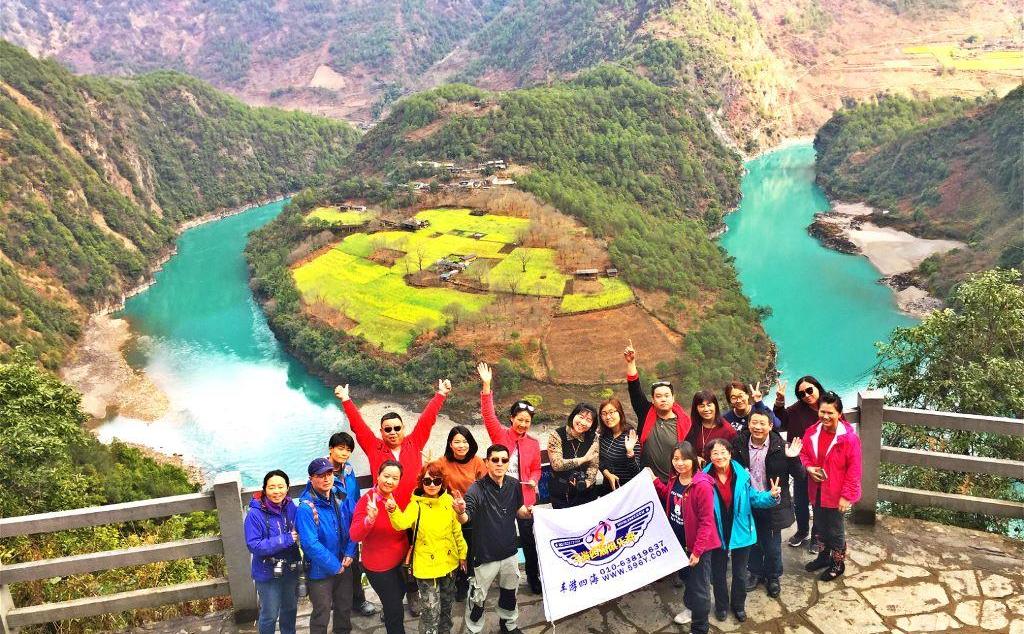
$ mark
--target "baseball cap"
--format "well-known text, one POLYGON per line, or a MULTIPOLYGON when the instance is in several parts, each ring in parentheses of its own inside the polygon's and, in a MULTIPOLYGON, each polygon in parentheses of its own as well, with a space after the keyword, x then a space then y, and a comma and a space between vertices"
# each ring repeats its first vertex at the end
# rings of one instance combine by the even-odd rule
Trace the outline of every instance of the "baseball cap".
POLYGON ((335 469, 329 459, 321 457, 313 460, 309 465, 307 471, 310 476, 323 474, 329 471, 333 471, 335 469))

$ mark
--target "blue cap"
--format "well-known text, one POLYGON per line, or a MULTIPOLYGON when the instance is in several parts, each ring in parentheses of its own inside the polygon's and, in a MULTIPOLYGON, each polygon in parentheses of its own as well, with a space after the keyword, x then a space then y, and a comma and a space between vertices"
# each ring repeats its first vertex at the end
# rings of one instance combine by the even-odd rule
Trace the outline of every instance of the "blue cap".
POLYGON ((323 474, 327 472, 333 472, 334 468, 333 465, 329 459, 321 457, 313 460, 308 467, 308 475, 310 476, 323 474))

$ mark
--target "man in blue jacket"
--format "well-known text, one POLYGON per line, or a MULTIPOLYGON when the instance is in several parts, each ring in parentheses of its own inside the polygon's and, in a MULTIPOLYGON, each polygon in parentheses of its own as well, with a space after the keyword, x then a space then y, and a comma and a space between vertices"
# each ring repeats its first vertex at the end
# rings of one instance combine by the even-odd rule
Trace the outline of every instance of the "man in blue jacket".
POLYGON ((309 482, 300 497, 296 517, 297 530, 303 551, 310 563, 308 590, 312 606, 309 628, 310 634, 326 634, 329 621, 333 613, 333 634, 347 634, 351 632, 351 615, 353 591, 352 565, 358 544, 348 538, 354 503, 345 492, 334 487, 334 467, 328 458, 317 458, 308 465, 309 482))
MULTIPOLYGON (((355 440, 348 432, 336 432, 329 439, 329 458, 334 468, 335 480, 334 489, 343 491, 347 497, 346 502, 350 502, 353 509, 360 496, 360 490, 354 469, 349 461, 355 447, 355 440)), ((366 599, 365 593, 362 582, 362 569, 357 551, 352 564, 353 582, 353 607, 354 611, 364 616, 370 616, 377 612, 377 607, 366 599)))

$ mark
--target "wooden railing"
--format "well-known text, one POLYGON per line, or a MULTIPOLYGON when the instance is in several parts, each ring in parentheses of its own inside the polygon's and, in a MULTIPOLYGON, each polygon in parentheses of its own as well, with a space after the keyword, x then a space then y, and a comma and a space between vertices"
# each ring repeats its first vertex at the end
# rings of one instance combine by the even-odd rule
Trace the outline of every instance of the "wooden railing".
POLYGON ((862 499, 854 506, 852 520, 858 523, 874 524, 878 501, 912 505, 943 508, 949 510, 1020 519, 1024 519, 1024 503, 1011 501, 879 484, 879 469, 881 463, 915 466, 978 474, 991 474, 1024 480, 1024 462, 1004 459, 968 456, 922 450, 891 447, 882 444, 882 427, 884 422, 900 425, 913 425, 941 429, 1024 437, 1024 420, 1016 419, 930 411, 886 406, 882 392, 861 392, 858 396, 858 410, 856 420, 863 453, 862 499))
MULTIPOLYGON (((0 566, 0 631, 5 634, 30 625, 229 595, 238 622, 253 620, 258 604, 250 569, 250 554, 245 545, 243 523, 249 500, 257 489, 242 490, 239 472, 220 473, 209 492, 82 509, 0 519, 0 539, 164 517, 203 511, 217 511, 220 535, 0 566), (9 584, 159 562, 215 555, 224 555, 226 577, 18 608, 12 602, 9 584)), ((860 393, 857 409, 847 413, 847 419, 858 427, 863 449, 863 496, 853 510, 854 522, 875 523, 877 501, 929 506, 1024 519, 1023 503, 880 485, 878 481, 879 465, 883 462, 1023 478, 1024 462, 1000 459, 980 458, 883 446, 881 442, 882 422, 1009 435, 1024 437, 1024 420, 935 412, 884 406, 881 393, 860 393)), ((372 485, 369 475, 358 478, 362 490, 372 485)), ((306 482, 291 487, 290 494, 297 498, 306 482)), ((546 468, 546 451, 541 456, 546 468)))

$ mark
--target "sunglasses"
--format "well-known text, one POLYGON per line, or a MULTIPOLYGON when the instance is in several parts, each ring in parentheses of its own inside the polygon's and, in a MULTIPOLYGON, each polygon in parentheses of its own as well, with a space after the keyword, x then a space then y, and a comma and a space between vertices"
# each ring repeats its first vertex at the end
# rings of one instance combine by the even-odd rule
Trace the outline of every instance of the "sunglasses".
POLYGON ((516 402, 512 407, 513 415, 521 411, 526 411, 532 415, 535 411, 535 407, 528 402, 524 401, 516 402))
POLYGON ((806 396, 810 396, 814 393, 815 389, 813 386, 807 388, 803 390, 798 390, 797 392, 800 397, 806 396))
POLYGON ((659 381, 651 384, 650 388, 652 392, 656 389, 662 387, 667 387, 671 390, 673 390, 673 386, 671 382, 667 381, 659 381))
POLYGON ((391 427, 393 426, 382 427, 382 431, 387 434, 396 433, 402 430, 402 425, 391 427))
POLYGON ((421 479, 421 483, 425 486, 439 486, 443 485, 443 479, 426 476, 421 479))
POLYGON ((508 458, 492 457, 488 459, 489 461, 495 464, 506 464, 511 460, 508 458))

